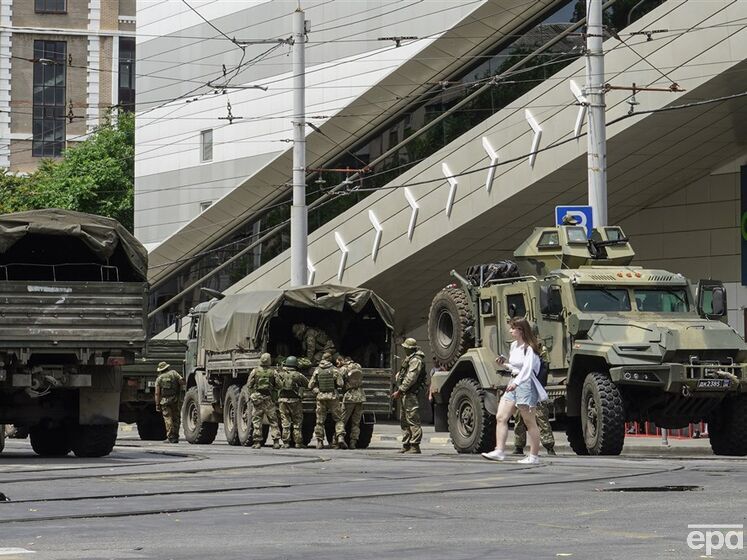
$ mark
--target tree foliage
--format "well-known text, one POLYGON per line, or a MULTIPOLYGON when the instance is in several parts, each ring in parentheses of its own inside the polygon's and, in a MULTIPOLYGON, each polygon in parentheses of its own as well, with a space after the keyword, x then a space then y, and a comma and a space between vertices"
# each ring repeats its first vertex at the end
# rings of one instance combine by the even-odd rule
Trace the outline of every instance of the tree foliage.
POLYGON ((121 113, 115 121, 108 119, 92 133, 88 139, 66 150, 60 160, 42 160, 37 171, 27 177, 14 176, 6 172, 0 173, 0 213, 14 212, 46 208, 61 208, 106 216, 116 219, 131 231, 134 225, 133 210, 134 184, 134 117, 129 113, 121 113))

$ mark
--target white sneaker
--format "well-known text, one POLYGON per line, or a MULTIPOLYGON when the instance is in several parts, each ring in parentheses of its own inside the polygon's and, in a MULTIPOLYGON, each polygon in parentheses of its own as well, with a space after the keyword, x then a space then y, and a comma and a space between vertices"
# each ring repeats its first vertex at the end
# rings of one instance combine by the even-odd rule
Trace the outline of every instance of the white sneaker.
POLYGON ((517 463, 524 464, 539 464, 539 457, 535 455, 528 455, 528 456, 521 460, 517 461, 517 463))
POLYGON ((503 451, 493 450, 494 451, 480 454, 485 458, 489 460, 501 461, 505 460, 506 455, 503 451))

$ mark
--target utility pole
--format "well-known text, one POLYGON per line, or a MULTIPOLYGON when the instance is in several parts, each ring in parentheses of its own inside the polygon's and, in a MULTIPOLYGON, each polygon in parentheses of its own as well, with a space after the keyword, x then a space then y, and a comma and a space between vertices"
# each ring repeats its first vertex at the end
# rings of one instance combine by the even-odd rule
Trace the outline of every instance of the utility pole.
POLYGON ((594 227, 606 226, 608 219, 607 201, 605 94, 605 75, 604 70, 602 0, 587 0, 587 13, 586 96, 589 102, 588 113, 588 164, 588 203, 592 208, 594 227))
POLYGON ((307 286, 307 256, 308 212, 306 204, 306 183, 305 96, 305 57, 306 27, 305 14, 300 6, 293 14, 293 56, 292 60, 294 97, 293 120, 294 135, 293 156, 293 200, 291 210, 291 274, 290 283, 291 287, 307 286))

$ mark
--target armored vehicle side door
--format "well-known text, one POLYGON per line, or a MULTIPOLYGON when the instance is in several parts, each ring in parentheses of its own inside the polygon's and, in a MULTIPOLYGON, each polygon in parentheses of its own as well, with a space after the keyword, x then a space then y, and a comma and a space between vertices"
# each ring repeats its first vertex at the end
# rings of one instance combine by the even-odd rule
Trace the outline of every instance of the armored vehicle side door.
POLYGON ((185 359, 185 376, 189 376, 194 371, 197 366, 198 338, 200 314, 195 313, 191 315, 191 320, 187 343, 187 349, 185 359))
POLYGON ((501 304, 498 308, 502 313, 503 317, 497 317, 500 334, 500 343, 499 352, 505 356, 509 356, 510 345, 513 340, 510 334, 508 326, 508 321, 515 317, 526 317, 528 321, 533 322, 535 319, 531 306, 531 301, 528 286, 522 282, 504 287, 500 298, 501 304))
POLYGON ((539 299, 537 323, 539 331, 538 339, 546 346, 551 369, 559 369, 568 367, 570 349, 566 324, 567 294, 563 293, 562 284, 556 281, 542 281, 538 286, 539 292, 539 299))

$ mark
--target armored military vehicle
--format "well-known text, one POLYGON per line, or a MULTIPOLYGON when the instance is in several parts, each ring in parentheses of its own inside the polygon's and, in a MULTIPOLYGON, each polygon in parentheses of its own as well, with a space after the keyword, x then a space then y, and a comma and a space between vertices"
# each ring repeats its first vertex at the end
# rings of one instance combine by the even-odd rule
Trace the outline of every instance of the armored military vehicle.
POLYGON ((29 429, 33 450, 40 455, 65 455, 71 450, 78 456, 103 456, 110 452, 116 440, 121 384, 121 366, 132 361, 136 352, 141 351, 146 338, 147 272, 147 252, 139 242, 115 220, 64 210, 40 210, 0 216, 0 424, 13 424, 21 430, 29 429))
POLYGON ((136 423, 138 434, 141 440, 161 441, 166 439, 166 431, 162 414, 156 410, 154 396, 157 365, 162 361, 166 361, 174 370, 183 375, 183 368, 186 349, 186 341, 182 340, 165 338, 153 338, 148 341, 143 353, 137 353, 133 362, 122 367, 122 388, 119 417, 121 422, 136 423))
POLYGON ((567 225, 539 228, 514 253, 515 261, 472 267, 465 278, 452 271, 458 282, 435 295, 429 314, 429 337, 437 362, 449 370, 433 375, 436 429, 450 432, 455 448, 465 454, 493 449, 497 392, 506 387, 510 378, 498 372, 495 360, 500 353, 507 355, 511 341, 506 320, 523 315, 535 326, 540 341, 546 348, 550 371, 547 389, 554 415, 564 415, 570 445, 577 454, 612 455, 622 453, 626 421, 651 421, 661 428, 682 428, 693 422, 707 421, 711 445, 715 455, 747 456, 747 344, 726 322, 726 292, 721 282, 709 280, 694 284, 680 274, 630 265, 635 253, 620 227, 605 227, 593 230, 589 239, 585 227, 567 225))
MULTIPOLYGON (((392 375, 393 339, 393 310, 371 290, 333 285, 321 285, 293 289, 259 291, 221 296, 200 304, 192 310, 185 363, 187 389, 182 411, 182 424, 187 441, 196 444, 211 444, 222 421, 227 442, 232 445, 252 445, 251 422, 251 402, 244 387, 252 369, 258 365, 261 353, 268 352, 274 357, 294 355, 302 356, 301 342, 293 335, 293 325, 299 323, 321 327, 332 339, 339 354, 351 357, 362 366, 366 398, 358 447, 365 448, 370 442, 377 413, 388 415, 390 409, 389 392, 392 375)), ((303 436, 306 444, 311 439, 315 422, 313 394, 304 400, 303 436)))

